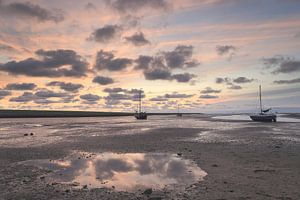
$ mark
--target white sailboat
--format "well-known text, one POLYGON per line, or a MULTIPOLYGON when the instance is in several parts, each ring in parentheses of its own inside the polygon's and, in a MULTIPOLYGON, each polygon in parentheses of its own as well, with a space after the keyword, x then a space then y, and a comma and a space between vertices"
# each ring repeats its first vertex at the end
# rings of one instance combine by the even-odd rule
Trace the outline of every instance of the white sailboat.
POLYGON ((262 107, 262 101, 261 88, 261 84, 259 87, 259 92, 260 108, 260 113, 255 113, 257 114, 250 115, 250 117, 253 121, 264 122, 276 122, 277 120, 277 115, 271 112, 271 108, 267 109, 264 110, 262 107))

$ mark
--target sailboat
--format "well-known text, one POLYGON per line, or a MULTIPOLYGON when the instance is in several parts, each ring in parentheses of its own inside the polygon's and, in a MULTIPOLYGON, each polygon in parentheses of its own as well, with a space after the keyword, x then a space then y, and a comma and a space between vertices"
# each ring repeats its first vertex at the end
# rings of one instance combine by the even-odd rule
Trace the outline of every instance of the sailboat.
POLYGON ((182 113, 179 112, 179 105, 178 103, 177 112, 177 117, 182 117, 182 113))
POLYGON ((255 113, 257 114, 250 115, 250 117, 253 121, 264 122, 276 122, 277 118, 276 114, 275 114, 271 112, 271 108, 267 109, 264 110, 262 107, 262 101, 261 88, 261 84, 259 87, 259 92, 260 108, 260 113, 255 113))
POLYGON ((136 115, 134 115, 137 120, 146 120, 147 118, 147 114, 146 112, 142 112, 142 90, 139 90, 139 94, 138 96, 139 100, 138 109, 135 114, 136 115))

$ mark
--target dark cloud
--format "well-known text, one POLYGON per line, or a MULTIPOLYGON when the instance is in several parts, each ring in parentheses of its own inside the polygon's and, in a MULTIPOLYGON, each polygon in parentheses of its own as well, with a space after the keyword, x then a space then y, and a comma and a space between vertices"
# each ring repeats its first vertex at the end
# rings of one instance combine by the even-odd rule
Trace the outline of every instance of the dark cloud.
POLYGON ((142 32, 138 32, 132 35, 133 36, 125 37, 125 39, 126 41, 131 43, 132 44, 136 46, 141 46, 151 44, 151 42, 145 38, 144 34, 142 32))
POLYGON ((190 60, 193 54, 193 46, 178 45, 173 51, 165 52, 164 51, 164 55, 166 62, 167 66, 171 68, 177 68, 194 67, 194 65, 191 65, 190 60), (188 65, 186 65, 187 63, 187 61, 189 61, 188 65))
POLYGON ((80 84, 68 83, 56 81, 53 81, 49 83, 48 82, 47 86, 56 86, 60 87, 60 89, 70 92, 78 92, 79 89, 84 87, 82 86, 84 85, 80 84))
POLYGON ((99 70, 118 71, 124 70, 126 68, 132 63, 132 60, 127 58, 115 58, 114 54, 112 52, 108 52, 101 50, 97 53, 97 54, 95 66, 96 69, 99 70))
POLYGON ((71 95, 67 93, 55 92, 50 90, 44 89, 40 89, 34 93, 30 92, 25 92, 21 95, 17 97, 10 98, 9 102, 17 102, 22 103, 33 102, 37 104, 41 104, 60 103, 68 103, 74 101, 74 95, 71 95))
POLYGON ((223 78, 216 78, 216 83, 219 84, 225 84, 229 87, 226 88, 233 90, 237 90, 242 89, 242 87, 238 85, 234 84, 235 83, 243 84, 244 83, 249 83, 253 81, 254 81, 254 79, 250 79, 245 77, 239 77, 235 79, 231 80, 233 79, 227 77, 223 78))
POLYGON ((291 73, 300 71, 300 61, 294 59, 294 58, 279 55, 271 58, 263 58, 263 62, 267 68, 275 68, 272 72, 273 74, 284 73, 291 73))
POLYGON ((169 4, 166 0, 108 0, 107 3, 113 8, 118 11, 122 13, 133 12, 137 12, 142 9, 149 9, 160 10, 164 10, 168 9, 170 5, 169 4))
MULTIPOLYGON (((139 89, 132 89, 114 88, 105 88, 103 91, 109 94, 107 95, 109 96, 104 97, 105 101, 105 104, 108 106, 115 105, 123 103, 125 103, 121 101, 137 101, 139 96, 139 89)), ((145 94, 143 90, 141 90, 142 94, 141 95, 142 98, 145 98, 145 94)))
POLYGON ((204 94, 206 95, 200 95, 200 97, 198 98, 205 99, 215 99, 219 97, 214 95, 204 94))
POLYGON ((7 90, 32 90, 36 88, 37 86, 36 84, 32 83, 13 83, 11 84, 7 84, 5 88, 7 90))
POLYGON ((170 80, 172 79, 171 72, 167 69, 163 69, 156 68, 152 69, 144 71, 144 75, 147 80, 170 80))
POLYGON ((80 99, 84 100, 84 103, 87 104, 96 104, 101 98, 100 96, 91 94, 84 94, 86 95, 82 95, 81 94, 80 99))
POLYGON ((185 74, 178 74, 172 75, 172 79, 174 79, 178 82, 183 83, 191 81, 193 78, 197 77, 196 75, 188 73, 183 73, 185 74))
POLYGON ((41 22, 50 21, 56 22, 56 23, 60 22, 64 20, 64 16, 62 11, 57 9, 53 10, 49 10, 40 6, 39 5, 28 2, 13 2, 8 4, 4 4, 0 2, 0 15, 5 15, 5 16, 18 18, 23 20, 25 16, 25 18, 31 18, 36 19, 41 22))
POLYGON ((284 80, 277 80, 273 82, 276 84, 289 84, 300 83, 300 78, 296 78, 298 79, 284 80))
POLYGON ((159 97, 155 97, 148 100, 151 101, 159 101, 157 102, 164 101, 168 101, 168 99, 162 96, 157 96, 159 97))
POLYGON ((281 63, 279 67, 277 69, 273 71, 274 74, 283 73, 289 73, 296 72, 300 71, 300 61, 286 61, 282 63, 281 63))
POLYGON ((117 25, 107 25, 103 27, 95 30, 90 36, 88 39, 88 40, 95 41, 101 43, 107 43, 111 41, 117 37, 121 32, 122 31, 122 27, 117 25))
POLYGON ((207 87, 199 93, 204 94, 208 94, 215 93, 219 93, 222 91, 220 90, 215 90, 210 87, 207 87))
POLYGON ((165 94, 164 97, 168 99, 173 98, 189 98, 194 96, 194 94, 188 95, 190 94, 183 94, 175 92, 171 94, 165 94))
POLYGON ((189 73, 175 74, 171 74, 174 69, 180 69, 185 70, 188 68, 194 67, 199 65, 198 61, 192 59, 193 51, 193 46, 178 45, 173 51, 160 52, 154 56, 147 56, 141 55, 134 61, 136 70, 142 70, 146 79, 149 80, 175 80, 178 82, 188 82, 197 76, 189 73))
POLYGON ((95 83, 97 83, 101 85, 106 85, 114 83, 114 80, 112 78, 108 77, 100 76, 98 76, 94 78, 93 81, 95 83))
POLYGON ((254 81, 254 79, 250 79, 245 77, 237 77, 239 78, 233 79, 233 82, 240 84, 245 83, 250 83, 254 81))
POLYGON ((231 45, 218 45, 220 46, 216 46, 216 48, 218 55, 225 55, 233 52, 236 51, 236 47, 231 45))
POLYGON ((6 97, 6 96, 10 96, 11 94, 11 92, 9 91, 4 90, 0 90, 0 100, 6 97))
POLYGON ((230 78, 222 78, 218 77, 217 79, 216 77, 216 82, 217 84, 221 84, 226 83, 227 84, 231 82, 230 78))
POLYGON ((14 75, 24 75, 38 77, 60 77, 64 76, 69 77, 80 77, 84 76, 88 70, 88 63, 79 55, 75 51, 62 49, 56 50, 52 50, 46 51, 41 49, 35 52, 39 59, 34 58, 30 58, 20 61, 11 61, 4 64, 0 64, 0 71, 4 71, 14 75), (65 67, 68 66, 68 68, 65 67))
POLYGON ((134 62, 136 63, 135 68, 135 69, 140 70, 138 69, 145 70, 150 68, 150 64, 153 62, 154 58, 150 56, 148 56, 140 55, 134 62))

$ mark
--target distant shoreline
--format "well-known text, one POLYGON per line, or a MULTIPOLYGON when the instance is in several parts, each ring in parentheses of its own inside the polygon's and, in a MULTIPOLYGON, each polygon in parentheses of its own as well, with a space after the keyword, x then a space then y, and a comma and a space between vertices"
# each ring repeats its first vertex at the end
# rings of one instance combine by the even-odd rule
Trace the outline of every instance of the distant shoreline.
MULTIPOLYGON (((74 117, 108 117, 129 116, 133 116, 135 112, 103 112, 83 111, 60 111, 40 110, 0 110, 0 118, 53 118, 74 117)), ((175 115, 178 113, 148 113, 148 115, 175 115)), ((201 113, 185 113, 188 114, 203 114, 201 113)))

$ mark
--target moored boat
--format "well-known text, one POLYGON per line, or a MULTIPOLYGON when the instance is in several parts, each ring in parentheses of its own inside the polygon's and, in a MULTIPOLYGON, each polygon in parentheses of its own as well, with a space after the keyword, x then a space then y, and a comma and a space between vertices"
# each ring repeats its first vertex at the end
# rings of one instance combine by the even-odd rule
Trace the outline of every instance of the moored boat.
POLYGON ((139 96, 138 94, 139 100, 139 102, 138 109, 135 114, 136 115, 134 115, 137 120, 146 120, 147 118, 147 113, 142 111, 142 90, 139 90, 139 96))
POLYGON ((272 109, 271 108, 263 110, 262 107, 262 99, 261 90, 261 86, 259 86, 259 92, 260 108, 260 113, 258 113, 250 115, 250 117, 253 121, 264 122, 276 122, 277 120, 277 116, 276 114, 271 112, 272 109))

